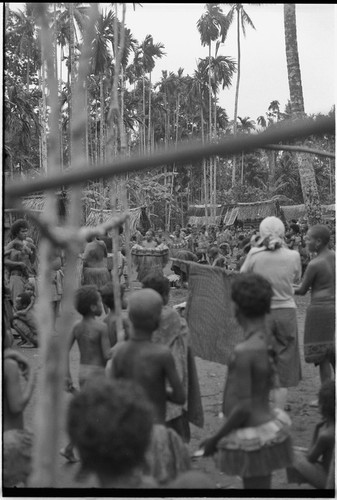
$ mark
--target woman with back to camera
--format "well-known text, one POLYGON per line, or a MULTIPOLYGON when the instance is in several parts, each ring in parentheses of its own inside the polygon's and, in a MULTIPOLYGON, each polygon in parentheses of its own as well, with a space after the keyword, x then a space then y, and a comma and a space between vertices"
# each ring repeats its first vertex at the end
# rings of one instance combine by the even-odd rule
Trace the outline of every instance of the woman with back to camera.
POLYGON ((250 250, 239 272, 252 272, 260 274, 271 283, 273 291, 270 313, 266 319, 269 330, 275 340, 278 359, 277 364, 280 380, 280 388, 274 391, 274 404, 282 409, 286 408, 288 387, 296 387, 301 379, 301 368, 299 350, 296 305, 294 298, 293 284, 301 278, 301 262, 299 253, 288 248, 284 240, 285 232, 284 224, 279 218, 272 216, 264 219, 261 223, 259 229, 260 238, 257 246, 250 250))

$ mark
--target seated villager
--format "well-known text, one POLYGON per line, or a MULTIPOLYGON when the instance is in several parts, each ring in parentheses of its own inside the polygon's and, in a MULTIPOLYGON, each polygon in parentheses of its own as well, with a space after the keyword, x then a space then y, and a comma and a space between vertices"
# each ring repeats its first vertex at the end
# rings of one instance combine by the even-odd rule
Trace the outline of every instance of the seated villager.
POLYGON ((308 483, 318 489, 325 489, 331 464, 333 458, 335 442, 335 382, 330 380, 325 382, 321 387, 318 396, 319 406, 322 419, 316 426, 313 435, 312 443, 310 448, 306 450, 302 448, 294 447, 295 456, 292 466, 287 469, 288 483, 308 483))
POLYGON ((23 292, 17 296, 15 306, 16 306, 12 322, 12 326, 16 333, 22 338, 18 345, 26 348, 31 347, 38 347, 38 333, 36 319, 36 314, 34 306, 35 298, 26 292, 23 292))
POLYGON ((213 267, 218 267, 227 269, 228 267, 226 259, 223 255, 220 254, 219 249, 218 247, 214 246, 209 248, 207 252, 210 265, 213 267))

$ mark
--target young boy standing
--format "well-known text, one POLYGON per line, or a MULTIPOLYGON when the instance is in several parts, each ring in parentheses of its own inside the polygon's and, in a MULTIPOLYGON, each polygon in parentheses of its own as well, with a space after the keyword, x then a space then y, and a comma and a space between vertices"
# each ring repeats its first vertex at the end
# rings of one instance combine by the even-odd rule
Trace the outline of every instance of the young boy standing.
POLYGON ((153 406, 155 422, 151 443, 147 457, 148 470, 159 483, 164 483, 174 478, 178 473, 188 469, 190 465, 188 451, 176 432, 165 427, 166 405, 167 400, 180 405, 185 404, 186 396, 175 365, 174 359, 168 347, 151 342, 152 333, 157 329, 159 325, 163 302, 161 296, 155 291, 151 289, 143 289, 132 294, 129 299, 129 317, 131 324, 130 340, 117 345, 113 359, 110 374, 112 378, 132 380, 140 384, 153 406))
MULTIPOLYGON (((84 285, 77 290, 75 297, 75 306, 77 311, 82 315, 82 319, 74 325, 70 338, 69 353, 76 340, 80 353, 79 386, 82 387, 88 378, 92 378, 92 375, 104 373, 104 369, 107 361, 110 357, 110 344, 108 334, 107 325, 95 318, 102 314, 102 307, 99 293, 95 285, 84 285)), ((70 368, 68 363, 68 377, 71 382, 70 368)))
MULTIPOLYGON (((80 354, 79 381, 80 389, 82 389, 86 381, 100 375, 104 375, 104 371, 106 363, 110 357, 110 343, 108 333, 107 325, 95 318, 102 314, 102 307, 100 295, 95 285, 84 285, 78 289, 75 295, 75 306, 77 311, 82 315, 82 319, 74 325, 70 338, 69 352, 76 341, 78 345, 80 354)), ((73 451, 73 445, 70 443, 66 448, 62 449, 60 453, 71 462, 77 461, 73 451)), ((67 384, 69 388, 73 387, 70 371, 69 360, 68 356, 68 365, 67 384)))

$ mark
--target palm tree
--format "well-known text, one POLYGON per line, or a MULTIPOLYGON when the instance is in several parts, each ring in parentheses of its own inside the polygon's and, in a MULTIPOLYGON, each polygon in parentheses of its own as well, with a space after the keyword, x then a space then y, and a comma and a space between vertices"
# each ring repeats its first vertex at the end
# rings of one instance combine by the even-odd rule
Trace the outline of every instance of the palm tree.
MULTIPOLYGON (((237 77, 235 98, 234 119, 234 136, 237 132, 237 120, 238 106, 239 90, 241 70, 241 57, 240 34, 240 25, 244 36, 246 35, 246 26, 248 25, 255 29, 255 27, 252 21, 247 13, 244 9, 243 4, 227 4, 232 7, 227 15, 228 28, 234 20, 234 17, 236 12, 237 24, 237 46, 238 50, 237 65, 237 77)), ((235 184, 236 170, 236 158, 235 155, 233 161, 232 182, 232 186, 236 185, 235 184)))
MULTIPOLYGON (((296 13, 296 4, 284 4, 284 22, 286 53, 288 77, 292 118, 296 119, 305 117, 304 102, 302 88, 298 49, 297 42, 296 13)), ((296 153, 300 176, 304 202, 306 207, 309 225, 315 224, 321 222, 321 208, 315 173, 311 162, 310 155, 302 153, 296 153)))
MULTIPOLYGON (((211 81, 211 87, 214 98, 214 115, 213 138, 216 139, 217 135, 216 125, 217 121, 216 113, 217 107, 217 94, 220 84, 223 90, 231 86, 234 73, 236 68, 236 64, 232 58, 223 55, 218 56, 217 54, 219 46, 219 42, 217 42, 217 46, 215 56, 208 59, 208 64, 206 59, 201 60, 201 65, 205 65, 205 71, 209 71, 209 63, 211 66, 211 72, 212 76, 211 81)), ((211 200, 211 204, 213 207, 213 217, 215 217, 216 194, 217 172, 217 158, 214 158, 213 171, 213 176, 211 184, 211 192, 213 196, 211 200)))
POLYGON ((105 108, 104 85, 104 81, 112 65, 112 60, 110 51, 111 47, 112 28, 114 19, 114 15, 112 11, 106 11, 101 13, 100 12, 96 25, 96 36, 93 42, 93 53, 91 61, 92 69, 93 74, 98 76, 99 80, 100 96, 100 162, 104 162, 105 140, 105 136, 104 132, 105 128, 105 108))
MULTIPOLYGON (((241 133, 245 134, 249 134, 252 132, 251 131, 255 130, 255 122, 248 117, 246 117, 242 118, 238 116, 239 123, 237 126, 238 131, 241 133)), ((243 185, 244 181, 244 153, 242 150, 241 157, 241 185, 243 185)))
POLYGON ((26 63, 26 88, 29 92, 31 65, 33 70, 37 70, 40 63, 40 51, 37 37, 36 16, 34 3, 26 3, 24 6, 24 11, 19 10, 11 12, 15 26, 11 31, 11 35, 17 37, 17 55, 24 58, 26 63))
MULTIPOLYGON (((208 65, 209 105, 209 140, 212 141, 212 102, 211 79, 212 72, 211 57, 211 50, 212 42, 217 40, 221 36, 223 42, 226 36, 228 26, 227 21, 220 7, 216 4, 212 4, 206 3, 206 11, 197 22, 197 28, 199 32, 202 46, 208 46, 209 51, 208 58, 208 65)), ((213 159, 210 157, 210 193, 211 197, 214 190, 213 181, 213 159)), ((215 212, 210 214, 214 217, 215 212)), ((212 204, 212 199, 210 201, 212 204)), ((212 206, 211 211, 212 213, 212 206)))
MULTIPOLYGON (((139 48, 141 55, 141 61, 143 76, 144 77, 146 73, 149 73, 149 100, 148 123, 148 136, 147 141, 148 145, 148 149, 150 148, 151 126, 151 75, 155 65, 155 58, 162 58, 165 53, 163 50, 165 46, 161 43, 154 44, 152 35, 147 35, 144 40, 141 44, 139 48)), ((144 124, 145 122, 145 83, 143 79, 143 106, 144 124)), ((144 130, 144 149, 145 147, 145 128, 144 130)))

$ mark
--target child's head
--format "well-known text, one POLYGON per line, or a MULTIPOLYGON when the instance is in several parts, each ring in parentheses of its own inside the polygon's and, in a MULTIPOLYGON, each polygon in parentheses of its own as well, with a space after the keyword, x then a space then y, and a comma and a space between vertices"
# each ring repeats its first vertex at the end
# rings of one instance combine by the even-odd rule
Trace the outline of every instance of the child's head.
POLYGON ((320 409, 321 413, 324 418, 335 419, 335 383, 333 380, 329 380, 324 382, 321 387, 319 391, 318 397, 320 409))
POLYGON ((30 305, 31 301, 31 295, 25 292, 21 292, 23 293, 17 295, 16 300, 16 306, 17 310, 23 310, 27 308, 30 305))
POLYGON ((15 250, 20 251, 22 251, 24 247, 23 241, 14 241, 12 244, 12 248, 15 250))
POLYGON ((111 283, 106 283, 100 290, 99 289, 103 304, 113 311, 115 310, 114 295, 114 285, 111 283))
POLYGON ((164 304, 168 303, 170 288, 170 283, 168 279, 164 275, 154 271, 145 276, 142 282, 143 289, 152 289, 159 293, 162 298, 164 304))
POLYGON ((209 257, 209 258, 214 259, 218 256, 219 252, 219 251, 218 247, 212 246, 214 247, 210 247, 207 252, 209 257))
MULTIPOLYGON (((103 304, 108 307, 111 311, 115 311, 114 294, 114 287, 113 283, 107 283, 101 288, 100 288, 99 292, 101 296, 103 304)), ((120 295, 122 306, 123 307, 124 306, 124 302, 125 286, 122 284, 120 284, 120 295)))
POLYGON ((163 302, 161 297, 158 292, 149 288, 147 288, 134 292, 130 296, 128 306, 129 318, 133 326, 134 330, 139 330, 151 333, 158 328, 163 302))
POLYGON ((84 388, 70 402, 67 419, 68 432, 71 440, 78 450, 84 468, 97 474, 101 479, 105 477, 113 478, 128 473, 132 473, 133 469, 141 465, 150 440, 153 423, 153 409, 142 388, 134 382, 119 380, 111 381, 102 376, 87 382, 84 388))
POLYGON ((310 252, 314 252, 328 245, 330 238, 330 234, 329 230, 326 225, 318 224, 311 227, 308 232, 306 237, 308 249, 310 252))
POLYGON ((235 304, 238 312, 247 318, 254 318, 263 316, 269 312, 273 291, 270 282, 260 275, 253 273, 241 273, 233 280, 231 291, 231 297, 235 304))
POLYGON ((77 290, 75 294, 75 307, 78 312, 83 316, 92 315, 96 316, 100 316, 102 312, 102 309, 100 297, 97 287, 94 285, 84 285, 77 290))
POLYGON ((34 294, 35 296, 35 287, 33 283, 29 282, 27 282, 24 286, 24 292, 30 295, 31 298, 34 294))
POLYGON ((24 219, 18 219, 12 224, 10 232, 13 239, 16 238, 22 240, 26 239, 28 231, 28 224, 26 220, 24 219))

